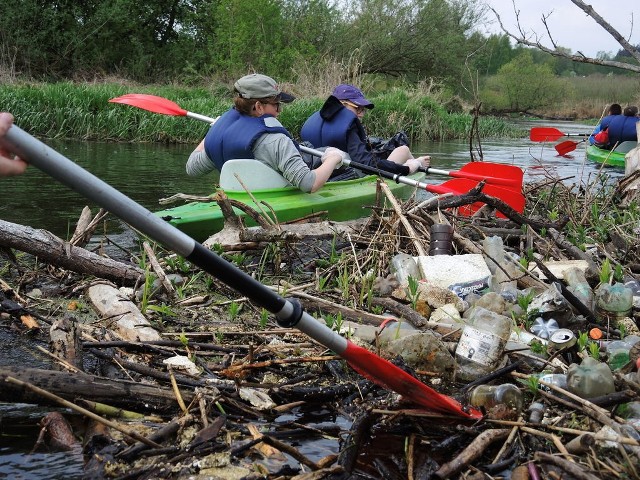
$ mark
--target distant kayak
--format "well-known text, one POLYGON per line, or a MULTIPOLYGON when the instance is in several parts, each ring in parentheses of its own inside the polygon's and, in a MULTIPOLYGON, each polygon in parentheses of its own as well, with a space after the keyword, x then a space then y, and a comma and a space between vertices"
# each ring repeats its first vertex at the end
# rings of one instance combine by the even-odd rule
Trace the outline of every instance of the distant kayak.
POLYGON ((623 142, 619 147, 613 150, 602 149, 594 145, 589 145, 586 150, 586 155, 588 160, 608 166, 623 168, 625 167, 625 155, 633 148, 637 146, 637 142, 623 142))

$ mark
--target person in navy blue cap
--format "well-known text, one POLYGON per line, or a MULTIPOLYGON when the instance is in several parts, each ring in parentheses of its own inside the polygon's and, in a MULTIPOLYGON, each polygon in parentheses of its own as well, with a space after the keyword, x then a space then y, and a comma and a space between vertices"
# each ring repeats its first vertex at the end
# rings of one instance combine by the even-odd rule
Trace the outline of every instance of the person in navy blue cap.
POLYGON ((385 158, 381 155, 373 152, 369 144, 362 122, 366 110, 374 108, 374 104, 367 99, 361 90, 351 84, 341 84, 336 87, 326 101, 321 109, 310 116, 301 129, 301 137, 303 141, 311 143, 315 148, 326 147, 334 147, 347 152, 353 161, 398 174, 405 175, 414 173, 421 167, 428 167, 430 163, 430 156, 424 156, 415 158, 407 145, 398 146, 385 158))

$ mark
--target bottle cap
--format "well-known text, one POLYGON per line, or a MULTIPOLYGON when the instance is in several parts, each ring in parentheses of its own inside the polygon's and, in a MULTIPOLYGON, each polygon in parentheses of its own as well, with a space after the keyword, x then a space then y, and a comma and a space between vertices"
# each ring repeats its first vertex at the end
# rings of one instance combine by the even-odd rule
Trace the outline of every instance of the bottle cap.
POLYGON ((558 350, 569 348, 576 344, 577 340, 576 336, 571 330, 567 329, 559 329, 552 333, 549 339, 549 345, 555 349, 558 350))
POLYGON ((591 339, 596 340, 598 340, 602 338, 603 334, 602 330, 596 327, 594 327, 589 331, 589 335, 591 339))

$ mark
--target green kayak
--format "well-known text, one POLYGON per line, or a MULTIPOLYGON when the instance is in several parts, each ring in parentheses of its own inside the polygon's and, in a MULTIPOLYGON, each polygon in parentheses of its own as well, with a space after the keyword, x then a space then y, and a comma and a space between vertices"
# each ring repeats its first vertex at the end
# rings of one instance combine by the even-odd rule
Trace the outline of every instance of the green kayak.
POLYGON ((586 150, 586 155, 588 160, 613 167, 618 167, 625 168, 625 155, 633 148, 637 146, 637 142, 628 142, 630 141, 621 143, 615 150, 610 150, 602 149, 594 145, 589 145, 586 150))
MULTIPOLYGON (((319 191, 309 194, 289 185, 284 178, 268 167, 254 160, 233 160, 226 163, 221 173, 220 182, 221 188, 228 198, 239 201, 258 211, 274 211, 279 222, 294 220, 318 212, 327 212, 326 218, 336 221, 342 221, 360 218, 370 215, 371 211, 367 206, 375 205, 377 176, 371 175, 359 179, 326 183, 319 191), (237 180, 236 173, 241 178, 242 184, 237 180), (247 193, 244 186, 250 191, 251 195, 247 193)), ((217 202, 193 202, 154 213, 198 241, 202 241, 223 228, 225 219, 217 202)), ((389 180, 385 180, 396 197, 405 199, 414 191, 414 187, 389 180)), ((239 209, 234 209, 239 216, 243 217, 247 226, 256 225, 254 221, 239 209)), ((419 173, 409 177, 416 180, 422 180, 425 175, 419 173)))

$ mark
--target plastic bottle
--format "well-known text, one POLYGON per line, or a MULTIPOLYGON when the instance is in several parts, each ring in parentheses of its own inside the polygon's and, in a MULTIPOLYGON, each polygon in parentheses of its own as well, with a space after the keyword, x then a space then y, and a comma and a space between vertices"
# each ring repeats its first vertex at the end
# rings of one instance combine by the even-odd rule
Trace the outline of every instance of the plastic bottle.
POLYGON ((541 423, 544 416, 545 407, 544 403, 540 402, 532 402, 527 411, 528 411, 529 415, 529 423, 541 423))
POLYGON ((531 332, 539 337, 543 339, 548 339, 559 329, 559 325, 555 319, 544 320, 542 317, 537 317, 534 321, 531 327, 531 332))
POLYGON ((498 405, 504 405, 519 412, 523 409, 523 399, 522 392, 513 384, 508 383, 501 385, 494 386, 484 385, 479 385, 472 390, 469 399, 470 406, 479 407, 484 407, 488 409, 498 405))
POLYGON ((453 232, 454 231, 452 225, 442 223, 440 224, 433 224, 430 229, 430 243, 429 254, 430 256, 439 255, 451 255, 453 246, 452 244, 453 232))
POLYGON ((348 321, 343 322, 339 333, 351 337, 355 337, 365 342, 373 343, 377 339, 381 347, 391 341, 404 336, 412 335, 419 332, 412 324, 402 321, 397 321, 394 319, 387 319, 382 325, 378 326, 369 325, 348 321))
POLYGON ((563 272, 564 279, 568 285, 567 289, 583 303, 589 310, 593 309, 593 305, 594 293, 586 279, 583 271, 576 267, 571 267, 563 272))
POLYGON ((398 281, 403 287, 407 287, 409 282, 408 280, 409 276, 418 281, 421 277, 417 263, 412 256, 404 253, 399 253, 392 258, 390 267, 391 273, 393 273, 398 281))
POLYGON ((508 255, 505 251, 502 238, 498 236, 485 237, 483 241, 483 255, 488 267, 492 274, 490 285, 492 291, 503 294, 503 293, 515 298, 517 297, 517 279, 522 275, 518 264, 516 264, 511 255, 508 255))
POLYGON ((633 304, 633 291, 620 282, 613 284, 602 284, 597 287, 595 293, 595 314, 597 319, 602 323, 616 325, 618 321, 630 315, 633 304))
POLYGON ((612 370, 618 370, 624 366, 630 361, 630 357, 629 353, 631 349, 640 339, 640 337, 634 335, 630 335, 621 340, 615 340, 610 342, 605 345, 605 350, 607 353, 607 363, 612 370))
POLYGON ((636 308, 640 308, 640 281, 628 276, 624 278, 624 285, 632 290, 633 300, 633 306, 636 308))
POLYGON ((464 320, 467 324, 463 327, 462 334, 456 349, 457 377, 463 381, 469 381, 494 371, 501 361, 505 345, 511 334, 511 319, 507 317, 485 309, 481 307, 475 307, 469 310, 469 317, 464 320))
POLYGON ((591 357, 585 357, 580 365, 574 363, 569 366, 567 373, 567 386, 569 391, 583 398, 591 398, 609 394, 615 392, 615 388, 613 375, 610 369, 606 364, 599 362, 591 357))

